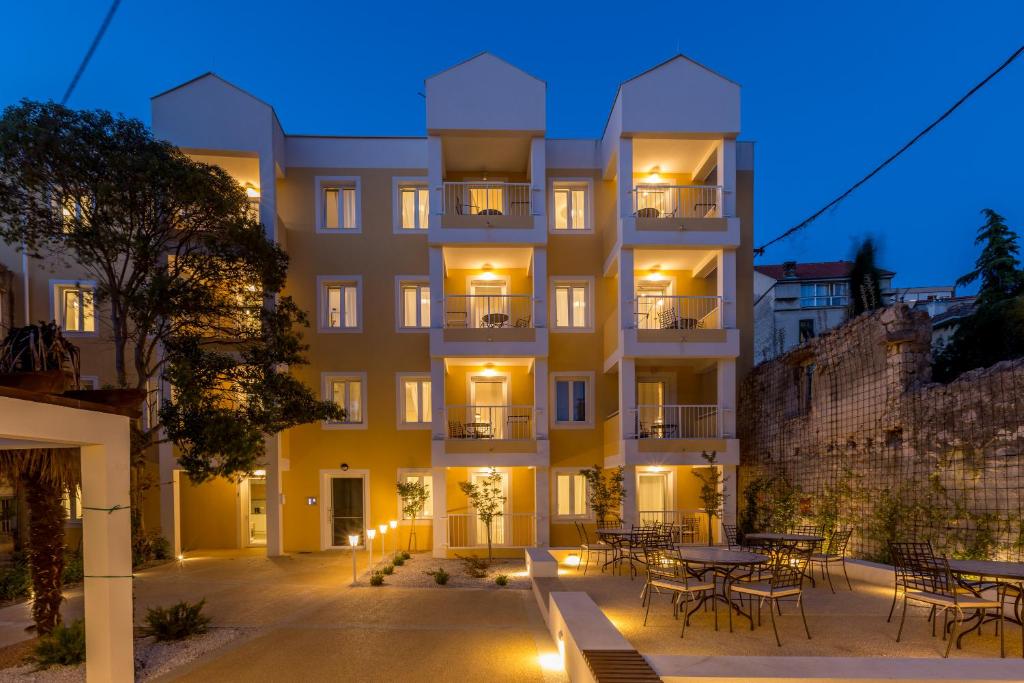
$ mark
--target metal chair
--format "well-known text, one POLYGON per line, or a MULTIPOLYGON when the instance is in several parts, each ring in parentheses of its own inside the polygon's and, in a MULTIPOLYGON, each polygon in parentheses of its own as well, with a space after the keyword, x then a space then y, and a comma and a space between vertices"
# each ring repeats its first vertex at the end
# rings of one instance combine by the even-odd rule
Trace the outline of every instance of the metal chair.
POLYGON ((669 591, 672 595, 673 617, 677 618, 681 608, 683 615, 683 621, 680 638, 684 638, 689 616, 689 605, 692 599, 706 597, 710 595, 714 613, 716 631, 718 626, 717 613, 717 602, 714 598, 715 585, 713 581, 705 581, 701 575, 689 571, 670 550, 659 548, 647 548, 645 552, 645 563, 647 570, 645 589, 643 595, 643 602, 645 606, 644 625, 646 625, 654 593, 669 591), (680 598, 684 602, 680 606, 680 598))
POLYGON ((935 558, 930 542, 924 542, 889 542, 889 549, 894 568, 894 594, 887 622, 891 622, 898 599, 901 590, 906 591, 906 574, 911 563, 922 561, 922 558, 935 558))
MULTIPOLYGON (((783 599, 796 598, 808 639, 811 637, 802 602, 802 585, 810 555, 810 551, 784 547, 778 549, 771 564, 771 576, 763 582, 729 582, 726 586, 727 604, 731 604, 731 596, 733 592, 748 596, 752 600, 757 599, 758 625, 761 621, 761 606, 768 601, 773 630, 778 646, 781 647, 775 616, 775 610, 782 611, 778 601, 783 599)), ((752 603, 750 613, 751 630, 755 629, 752 603)), ((730 633, 732 631, 732 608, 729 612, 730 633)))
MULTIPOLYGON (((613 550, 611 545, 603 542, 591 542, 587 531, 582 521, 576 520, 575 524, 579 538, 580 544, 580 562, 584 567, 583 572, 585 576, 589 566, 591 553, 597 553, 600 555, 599 560, 602 564, 606 561, 608 556, 613 550)), ((579 571, 579 565, 577 565, 577 571, 579 571)))
POLYGON ((828 541, 823 553, 812 553, 810 560, 812 572, 814 566, 819 566, 823 575, 827 578, 832 593, 836 593, 831 577, 830 564, 841 564, 849 589, 853 590, 845 566, 845 558, 847 546, 852 534, 851 528, 834 532, 828 541))
POLYGON ((723 525, 724 533, 729 550, 738 550, 742 549, 738 541, 738 529, 736 525, 723 525))

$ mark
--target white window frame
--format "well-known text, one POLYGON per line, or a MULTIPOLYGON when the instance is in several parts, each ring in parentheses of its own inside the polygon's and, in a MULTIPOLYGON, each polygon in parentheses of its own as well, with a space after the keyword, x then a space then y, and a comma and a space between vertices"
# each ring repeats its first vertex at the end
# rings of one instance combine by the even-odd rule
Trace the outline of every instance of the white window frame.
POLYGON ((432 374, 428 371, 422 372, 402 372, 396 373, 396 418, 397 428, 401 430, 431 430, 433 422, 433 410, 432 399, 433 385, 432 374), (406 381, 415 381, 419 382, 426 381, 431 382, 431 391, 427 398, 428 403, 431 407, 431 421, 419 422, 406 422, 405 417, 405 396, 404 385, 406 381))
POLYGON ((71 496, 71 487, 66 487, 62 493, 62 504, 67 514, 65 521, 66 526, 78 527, 82 525, 82 502, 81 485, 74 486, 75 494, 71 496))
POLYGON ((99 377, 95 375, 81 375, 79 378, 79 386, 84 389, 96 390, 101 388, 99 377))
MULTIPOLYGON (((549 328, 552 332, 561 333, 590 333, 594 332, 595 289, 593 276, 555 276, 550 278, 549 299, 550 303, 549 318, 549 328), (586 311, 584 325, 580 327, 567 327, 558 325, 557 312, 557 301, 556 292, 558 288, 565 286, 582 286, 585 290, 586 311)), ((572 310, 570 305, 570 315, 572 310)))
MULTIPOLYGON (((359 176, 316 176, 314 180, 315 186, 315 220, 316 232, 320 234, 345 235, 362 234, 361 187, 361 181, 359 176), (355 226, 348 228, 341 227, 331 228, 325 227, 325 204, 324 199, 325 189, 342 188, 354 189, 354 200, 355 226)), ((343 208, 339 208, 339 212, 343 212, 343 208)))
POLYGON ((578 494, 583 496, 585 513, 581 515, 562 515, 558 513, 558 505, 559 501, 558 496, 558 476, 580 476, 580 468, 561 467, 563 468, 552 468, 552 475, 551 490, 555 494, 551 496, 552 502, 551 517, 553 521, 557 521, 593 520, 594 516, 589 504, 588 490, 589 486, 584 477, 583 491, 579 494, 575 491, 575 487, 572 487, 571 495, 573 496, 572 500, 575 501, 578 494))
POLYGON ((574 372, 549 372, 549 401, 550 429, 590 429, 594 428, 595 394, 595 375, 594 371, 574 372), (559 381, 585 381, 586 419, 583 421, 558 421, 557 416, 556 388, 559 381))
MULTIPOLYGON (((361 333, 363 329, 364 313, 362 276, 356 275, 322 275, 317 277, 317 332, 322 333, 361 333), (327 290, 330 285, 354 285, 356 289, 356 327, 331 327, 328 323, 328 311, 327 290)), ((341 315, 344 319, 344 310, 341 315)))
POLYGON ((550 179, 549 188, 549 205, 548 209, 549 221, 549 232, 553 234, 568 235, 593 234, 595 230, 593 178, 582 178, 563 177, 550 179), (568 228, 560 229, 556 228, 555 203, 555 191, 564 189, 583 189, 585 194, 584 200, 585 224, 583 228, 568 228))
MULTIPOLYGON (((426 514, 426 511, 415 520, 417 525, 431 523, 434 518, 433 504, 434 494, 434 490, 433 473, 431 469, 425 468, 398 468, 397 475, 397 482, 405 482, 407 477, 418 477, 422 480, 425 476, 430 478, 429 490, 430 494, 429 498, 430 514, 426 514)), ((396 491, 397 511, 397 518, 402 522, 408 522, 411 520, 402 514, 402 500, 396 491)))
MULTIPOLYGON (((424 287, 430 288, 429 276, 423 275, 400 275, 395 277, 395 310, 396 316, 395 321, 396 331, 400 333, 428 333, 432 322, 428 319, 424 321, 426 325, 415 327, 408 327, 404 325, 405 318, 403 288, 407 286, 424 287)), ((430 310, 432 315, 433 308, 436 304, 433 298, 434 294, 431 290, 430 310)), ((420 310, 417 306, 417 318, 420 314, 420 310)))
POLYGON ((429 224, 429 218, 434 198, 429 190, 429 184, 426 176, 408 176, 406 177, 394 177, 392 185, 393 230, 394 234, 413 235, 426 235, 429 224), (428 194, 428 203, 426 219, 427 223, 417 228, 402 228, 402 212, 401 199, 402 189, 414 188, 426 190, 428 194))
POLYGON ((322 428, 328 430, 365 430, 368 426, 368 395, 367 372, 351 372, 334 371, 321 373, 321 400, 334 402, 332 383, 339 380, 359 380, 362 406, 362 421, 357 423, 326 421, 321 424, 322 428))
POLYGON ((96 282, 91 280, 49 280, 49 290, 51 319, 57 322, 65 336, 74 337, 98 337, 99 321, 99 313, 95 295, 96 287, 96 282), (93 330, 89 331, 75 330, 68 330, 60 313, 61 309, 61 298, 58 294, 70 289, 91 290, 93 299, 93 330))

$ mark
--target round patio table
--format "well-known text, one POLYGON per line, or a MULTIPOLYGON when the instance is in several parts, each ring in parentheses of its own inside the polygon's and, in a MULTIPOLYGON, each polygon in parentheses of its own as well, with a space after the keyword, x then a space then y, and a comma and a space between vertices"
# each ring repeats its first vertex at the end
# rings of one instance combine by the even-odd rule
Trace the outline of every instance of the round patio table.
MULTIPOLYGON (((995 579, 1000 588, 1012 588, 1016 593, 1012 614, 1003 618, 1007 621, 1019 625, 1024 625, 1024 614, 1022 614, 1022 600, 1024 600, 1024 563, 982 560, 957 560, 951 559, 947 562, 952 573, 959 575, 970 575, 977 576, 982 579, 995 579)), ((978 629, 985 623, 998 619, 998 615, 989 615, 984 621, 979 610, 973 618, 976 622, 959 634, 957 641, 958 650, 964 635, 978 629)), ((1024 632, 1021 639, 1024 641, 1024 632)))
POLYGON ((502 327, 509 321, 509 315, 502 313, 490 313, 482 316, 482 322, 484 326, 493 328, 502 327))
MULTIPOLYGON (((826 540, 823 536, 808 534, 782 533, 755 533, 745 534, 743 538, 745 543, 760 544, 771 546, 793 546, 801 544, 809 544, 812 548, 826 540)), ((804 570, 804 575, 810 582, 812 587, 816 587, 816 582, 808 570, 804 570)))
POLYGON ((715 581, 716 588, 720 585, 721 591, 716 590, 711 597, 704 594, 687 616, 691 616, 711 598, 724 602, 741 615, 748 618, 752 616, 744 612, 740 606, 730 601, 726 594, 726 588, 733 579, 733 575, 740 567, 752 567, 770 562, 771 558, 765 555, 752 552, 731 550, 723 548, 702 546, 678 545, 677 555, 681 562, 687 565, 693 564, 702 565, 708 570, 712 570, 717 577, 721 577, 721 582, 715 581))
MULTIPOLYGON (((596 530, 598 536, 603 538, 612 537, 620 538, 632 536, 633 530, 620 527, 618 528, 605 528, 596 530)), ((602 571, 609 565, 614 565, 615 563, 625 561, 627 558, 619 554, 617 551, 613 553, 613 557, 605 562, 601 567, 602 571)))

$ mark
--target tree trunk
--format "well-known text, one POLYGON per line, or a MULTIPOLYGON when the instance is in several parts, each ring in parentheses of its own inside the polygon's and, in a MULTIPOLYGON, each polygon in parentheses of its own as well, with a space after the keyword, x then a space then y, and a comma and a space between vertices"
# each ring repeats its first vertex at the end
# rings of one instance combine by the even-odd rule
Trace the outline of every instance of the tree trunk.
POLYGON ((410 531, 408 541, 408 551, 411 552, 413 539, 415 538, 415 526, 416 518, 414 514, 410 521, 410 531))
POLYGON ((37 477, 27 477, 24 481, 30 515, 28 547, 28 560, 32 579, 34 599, 32 609, 38 635, 50 634, 61 621, 60 610, 62 599, 62 576, 64 565, 64 530, 65 512, 62 501, 64 491, 60 485, 46 482, 37 477))
POLYGON ((488 555, 488 564, 491 564, 493 562, 492 555, 492 538, 491 521, 489 520, 486 524, 487 537, 488 555))

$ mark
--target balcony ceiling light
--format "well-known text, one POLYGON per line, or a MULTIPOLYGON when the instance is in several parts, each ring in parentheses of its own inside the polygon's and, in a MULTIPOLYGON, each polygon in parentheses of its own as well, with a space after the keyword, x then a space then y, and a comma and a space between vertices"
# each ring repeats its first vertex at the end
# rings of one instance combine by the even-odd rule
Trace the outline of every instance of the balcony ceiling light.
POLYGON ((246 183, 244 187, 247 196, 251 199, 259 199, 261 195, 260 190, 254 184, 250 183, 246 183))
POLYGON ((497 373, 494 367, 493 363, 487 363, 482 373, 485 377, 494 377, 497 373))

